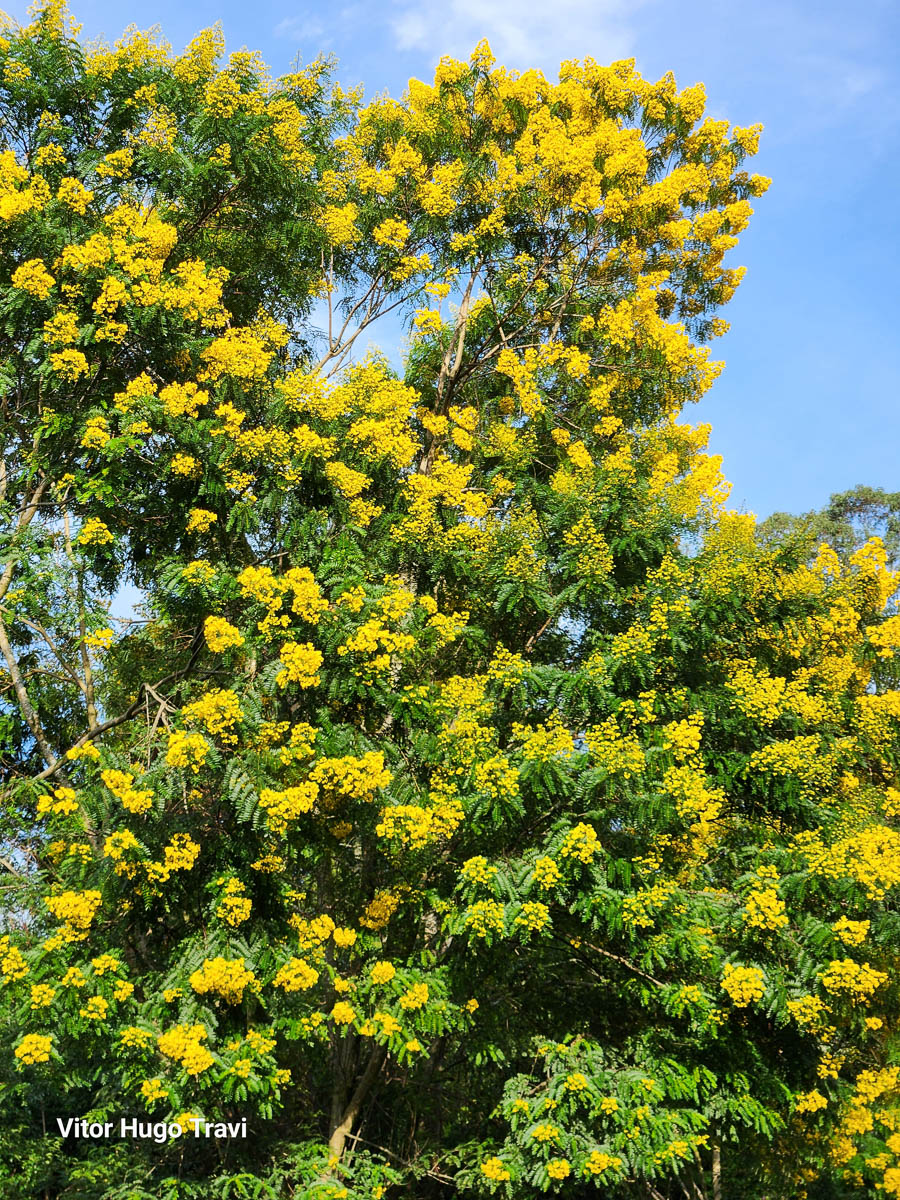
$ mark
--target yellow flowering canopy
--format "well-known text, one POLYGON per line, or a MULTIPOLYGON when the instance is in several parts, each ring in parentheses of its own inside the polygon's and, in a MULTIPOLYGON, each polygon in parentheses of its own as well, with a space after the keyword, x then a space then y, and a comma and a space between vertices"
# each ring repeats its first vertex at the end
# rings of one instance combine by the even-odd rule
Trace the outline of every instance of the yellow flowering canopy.
POLYGON ((205 30, 179 55, 157 35, 130 30, 113 46, 84 46, 58 0, 46 0, 25 28, 8 22, 0 39, 0 285, 3 303, 0 618, 4 796, 0 1191, 11 1195, 389 1197, 509 1196, 761 1198, 900 1196, 900 1074, 896 1038, 900 816, 897 580, 877 537, 846 548, 759 534, 752 516, 729 511, 721 463, 683 412, 719 374, 708 348, 742 273, 729 257, 769 181, 746 170, 760 132, 704 116, 704 89, 643 80, 631 62, 566 61, 556 80, 495 66, 486 43, 395 99, 344 92, 321 59, 273 81, 255 53, 224 54, 221 30, 205 30), (125 1111, 175 1126, 248 1119, 247 1142, 53 1142, 56 1115, 116 1120, 125 1111), (408 336, 401 362, 364 349, 376 320, 399 312, 408 336))

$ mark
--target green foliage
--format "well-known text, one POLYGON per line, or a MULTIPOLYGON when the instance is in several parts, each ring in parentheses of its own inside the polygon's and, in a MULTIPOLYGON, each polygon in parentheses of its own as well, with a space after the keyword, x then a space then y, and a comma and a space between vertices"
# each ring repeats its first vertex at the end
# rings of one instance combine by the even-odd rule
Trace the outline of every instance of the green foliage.
POLYGON ((821 524, 763 529, 726 507, 728 487, 700 429, 678 419, 717 377, 706 347, 741 274, 723 263, 768 182, 743 170, 760 132, 703 119, 703 89, 643 81, 630 64, 565 63, 558 83, 497 69, 484 43, 466 64, 442 59, 433 82, 363 107, 318 61, 272 84, 254 54, 221 60, 221 32, 205 31, 179 57, 147 34, 87 52, 55 3, 0 42, 4 136, 0 181, 4 473, 0 591, 4 932, 0 940, 0 1197, 352 1200, 482 1195, 744 1200, 900 1192, 897 947, 900 870, 896 582, 888 562, 893 498, 856 490, 821 524), (164 1123, 160 1141, 58 1137, 57 1118, 164 1123), (359 346, 378 318, 398 311, 410 336, 401 370, 359 346), (192 1136, 193 1123, 235 1125, 247 1120, 248 1138, 192 1136), (123 583, 140 595, 134 618, 121 615, 123 583), (888 547, 864 523, 882 520, 888 547))

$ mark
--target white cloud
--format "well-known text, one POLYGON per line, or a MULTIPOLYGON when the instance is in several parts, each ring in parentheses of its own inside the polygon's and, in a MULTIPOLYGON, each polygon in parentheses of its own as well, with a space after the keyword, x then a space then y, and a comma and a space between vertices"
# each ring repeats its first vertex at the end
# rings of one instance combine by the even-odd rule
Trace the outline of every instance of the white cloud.
POLYGON ((643 0, 415 0, 400 0, 390 23, 396 46, 403 51, 418 50, 434 56, 444 53, 466 58, 480 38, 487 37, 498 60, 508 67, 522 69, 537 66, 554 73, 562 59, 592 57, 603 63, 632 55, 634 39, 629 19, 643 0))
POLYGON ((297 42, 310 42, 320 40, 325 33, 325 26, 317 19, 300 16, 284 18, 273 30, 275 37, 297 42))

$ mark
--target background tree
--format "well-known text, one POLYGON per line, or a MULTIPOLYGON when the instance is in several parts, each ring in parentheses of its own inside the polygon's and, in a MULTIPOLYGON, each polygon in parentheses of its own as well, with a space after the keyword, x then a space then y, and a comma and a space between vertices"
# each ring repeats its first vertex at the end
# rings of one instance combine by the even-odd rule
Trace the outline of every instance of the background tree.
POLYGON ((791 534, 803 538, 812 558, 819 543, 826 541, 845 560, 871 538, 878 537, 885 547, 888 563, 893 570, 900 561, 900 493, 860 485, 845 492, 833 494, 826 508, 799 516, 780 512, 773 514, 760 525, 760 537, 782 539, 791 534))
POLYGON ((896 884, 899 880, 895 581, 878 538, 846 555, 757 535, 752 518, 728 512, 719 462, 680 411, 716 378, 705 347, 741 274, 723 262, 768 182, 742 169, 759 133, 703 117, 703 89, 643 81, 631 64, 564 63, 557 83, 496 68, 485 43, 465 63, 442 59, 433 83, 367 105, 331 86, 320 62, 272 84, 253 54, 221 59, 218 33, 201 34, 180 57, 147 34, 87 52, 52 4, 0 46, 7 137, 2 164, 5 403, 6 935, 0 940, 6 1195, 415 1197, 481 1193, 683 1197, 899 1194, 896 884), (186 1130, 163 1145, 53 1138, 58 1115, 116 1119, 125 1110, 186 1130), (390 311, 404 315, 411 339, 401 370, 358 347, 390 311), (144 618, 122 623, 106 607, 124 579, 142 592, 144 618), (248 1118, 249 1142, 190 1137, 194 1124, 248 1118))

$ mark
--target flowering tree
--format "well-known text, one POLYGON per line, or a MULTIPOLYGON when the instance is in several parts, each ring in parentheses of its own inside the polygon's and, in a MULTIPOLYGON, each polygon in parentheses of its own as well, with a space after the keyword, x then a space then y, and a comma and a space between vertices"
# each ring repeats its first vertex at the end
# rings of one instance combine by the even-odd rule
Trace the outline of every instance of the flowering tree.
POLYGON ((0 160, 3 307, 2 650, 5 934, 0 942, 4 1195, 89 1197, 538 1195, 697 1198, 900 1195, 896 883, 900 882, 895 583, 877 538, 846 554, 756 535, 752 517, 728 511, 719 461, 705 453, 708 430, 679 420, 719 372, 705 347, 741 274, 723 263, 768 181, 742 169, 759 133, 703 117, 703 88, 644 82, 629 63, 566 62, 557 83, 496 68, 485 43, 397 101, 342 93, 321 60, 272 84, 255 54, 222 55, 219 31, 201 33, 182 55, 134 30, 113 48, 85 48, 55 1, 0 42, 5 147, 0 160), (118 1121, 120 1114, 170 1125, 165 1143, 59 1137, 56 1118, 118 1121), (374 323, 394 310, 409 323, 403 373, 363 345, 374 323), (125 580, 141 592, 140 619, 123 620, 109 604, 125 580), (251 1140, 216 1141, 190 1132, 247 1119, 251 1140))

